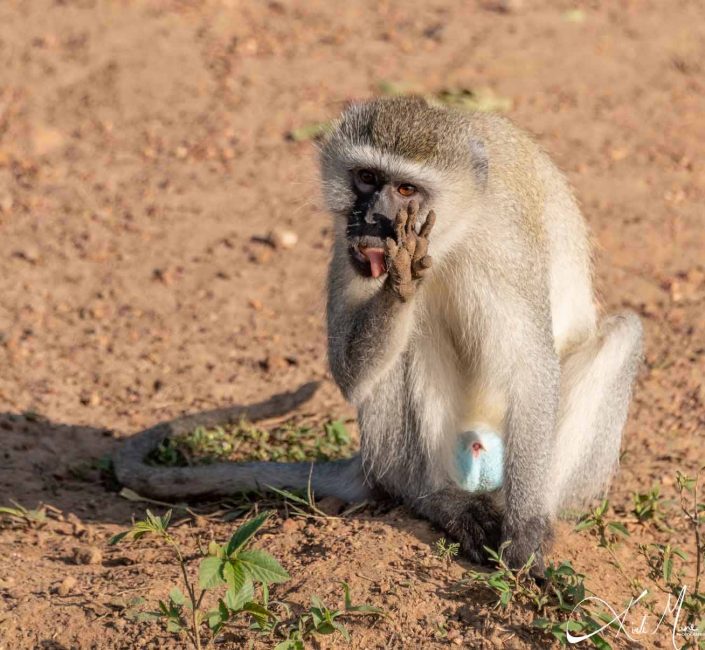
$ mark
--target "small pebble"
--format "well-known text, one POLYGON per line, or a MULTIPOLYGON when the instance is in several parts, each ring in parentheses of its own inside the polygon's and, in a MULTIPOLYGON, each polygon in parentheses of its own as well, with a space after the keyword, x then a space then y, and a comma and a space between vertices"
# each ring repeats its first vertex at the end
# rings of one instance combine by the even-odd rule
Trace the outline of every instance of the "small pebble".
POLYGON ((282 356, 276 355, 270 355, 261 362, 261 366, 267 371, 269 372, 287 369, 290 365, 286 358, 282 356))
POLYGON ((282 524, 281 528, 283 532, 288 533, 292 533, 298 530, 298 526, 296 522, 293 518, 290 518, 285 520, 282 524))
POLYGON ((76 564, 85 564, 90 565, 102 563, 102 554, 101 550, 93 546, 87 547, 74 547, 73 552, 73 559, 76 564))
POLYGON ((316 507, 329 516, 337 516, 344 509, 346 502, 336 497, 328 496, 316 502, 316 507))
POLYGON ((298 242, 298 236, 294 231, 283 229, 275 229, 269 233, 267 239, 274 248, 288 250, 294 248, 298 242))
POLYGON ((77 583, 76 578, 72 576, 67 576, 58 586, 56 589, 56 593, 60 596, 66 596, 70 594, 74 589, 77 583))

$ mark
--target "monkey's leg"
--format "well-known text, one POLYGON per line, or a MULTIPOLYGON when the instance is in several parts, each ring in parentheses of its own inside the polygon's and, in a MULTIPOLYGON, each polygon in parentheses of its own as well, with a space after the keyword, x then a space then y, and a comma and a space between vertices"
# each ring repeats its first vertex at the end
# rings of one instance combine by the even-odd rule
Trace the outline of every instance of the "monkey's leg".
POLYGON ((551 512, 555 514, 562 508, 582 505, 605 490, 618 464, 622 432, 626 419, 634 381, 642 356, 642 328, 639 318, 631 312, 624 312, 605 319, 594 337, 568 355, 562 362, 560 404, 552 473, 557 486, 549 492, 551 512))
POLYGON ((543 576, 543 551, 552 534, 551 515, 546 503, 546 493, 551 484, 552 445, 558 416, 559 402, 560 372, 559 360, 550 343, 537 333, 532 336, 527 329, 521 342, 533 353, 517 359, 509 365, 513 380, 509 385, 509 406, 506 418, 504 476, 505 514, 502 529, 502 542, 511 541, 503 556, 510 567, 519 569, 534 555, 533 575, 543 576))

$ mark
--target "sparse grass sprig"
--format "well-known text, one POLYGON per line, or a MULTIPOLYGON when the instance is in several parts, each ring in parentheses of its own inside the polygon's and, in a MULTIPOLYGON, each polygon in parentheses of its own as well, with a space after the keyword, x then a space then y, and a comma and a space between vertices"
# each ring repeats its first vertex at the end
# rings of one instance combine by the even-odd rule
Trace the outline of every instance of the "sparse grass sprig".
POLYGON ((345 582, 341 582, 344 595, 344 610, 329 608, 317 595, 311 596, 311 607, 298 617, 290 627, 287 638, 276 646, 274 650, 304 650, 306 640, 316 635, 331 635, 337 633, 347 642, 351 642, 349 632, 340 619, 355 615, 386 616, 382 609, 367 604, 353 605, 349 585, 345 582))
POLYGON ((151 464, 163 466, 187 466, 227 460, 252 461, 262 460, 286 462, 301 462, 311 460, 329 460, 349 456, 352 452, 352 439, 343 420, 331 420, 323 424, 322 429, 297 422, 285 422, 270 429, 260 427, 243 420, 236 424, 210 428, 198 427, 189 433, 164 440, 148 459, 151 464))

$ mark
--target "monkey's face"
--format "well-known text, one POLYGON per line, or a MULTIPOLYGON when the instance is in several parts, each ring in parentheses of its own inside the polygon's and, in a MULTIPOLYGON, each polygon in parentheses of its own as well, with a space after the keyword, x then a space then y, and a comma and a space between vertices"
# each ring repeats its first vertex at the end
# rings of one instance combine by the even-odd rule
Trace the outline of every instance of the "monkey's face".
POLYGON ((418 204, 420 214, 425 214, 428 201, 428 195, 424 188, 417 183, 411 182, 403 178, 397 178, 378 169, 370 168, 361 168, 350 171, 350 180, 354 202, 347 215, 346 235, 349 255, 354 268, 364 277, 378 278, 386 272, 385 255, 385 241, 389 238, 396 240, 395 221, 400 211, 405 210, 412 199, 418 204))

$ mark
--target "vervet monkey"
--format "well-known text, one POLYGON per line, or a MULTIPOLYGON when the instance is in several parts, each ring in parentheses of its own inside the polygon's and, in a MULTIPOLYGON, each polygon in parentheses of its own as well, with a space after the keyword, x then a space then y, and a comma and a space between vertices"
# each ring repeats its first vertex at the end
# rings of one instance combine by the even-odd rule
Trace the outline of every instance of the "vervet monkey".
MULTIPOLYGON (((511 540, 504 556, 512 566, 521 565, 535 552, 539 573, 543 565, 541 551, 558 510, 602 493, 615 469, 634 379, 641 358, 642 330, 638 317, 628 311, 598 321, 593 295, 590 248, 585 223, 564 177, 532 139, 499 115, 459 113, 412 98, 386 98, 353 105, 337 120, 321 147, 323 193, 334 223, 334 242, 328 278, 327 322, 330 370, 346 398, 357 408, 361 439, 361 454, 345 462, 315 465, 311 477, 314 492, 354 500, 380 491, 399 499, 460 542, 463 553, 476 562, 485 560, 484 547, 511 540), (504 452, 503 486, 483 494, 462 489, 455 453, 459 435, 478 423, 502 437, 504 452)), ((225 493, 265 486, 303 488, 309 480, 308 464, 243 463, 193 468, 161 469, 135 464, 135 455, 125 452, 126 463, 116 459, 118 478, 139 492, 163 498, 225 493)))

